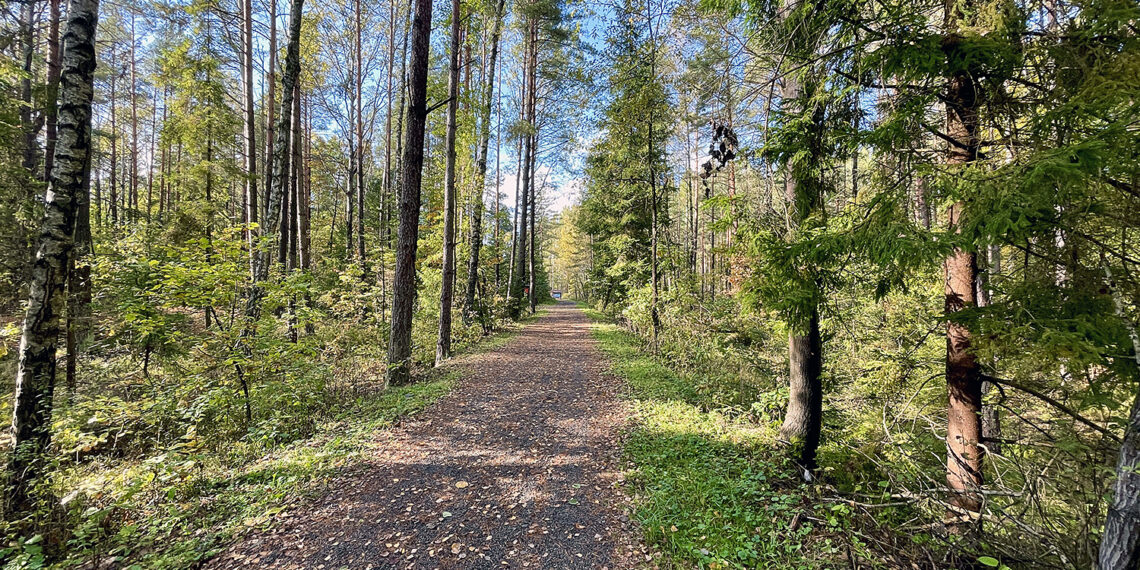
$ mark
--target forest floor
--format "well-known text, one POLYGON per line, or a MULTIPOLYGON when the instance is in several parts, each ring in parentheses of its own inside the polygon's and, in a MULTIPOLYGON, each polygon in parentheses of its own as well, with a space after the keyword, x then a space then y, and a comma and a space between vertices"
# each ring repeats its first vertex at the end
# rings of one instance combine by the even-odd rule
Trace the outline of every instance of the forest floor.
POLYGON ((464 370, 451 393, 401 426, 377 434, 373 452, 361 466, 332 483, 326 495, 283 514, 275 527, 249 535, 208 563, 207 568, 520 568, 627 568, 646 560, 640 533, 628 515, 629 498, 621 491, 620 436, 629 416, 618 379, 603 372, 609 367, 590 331, 590 321, 580 308, 565 302, 555 306, 504 345, 491 351, 463 356, 448 364, 464 370))

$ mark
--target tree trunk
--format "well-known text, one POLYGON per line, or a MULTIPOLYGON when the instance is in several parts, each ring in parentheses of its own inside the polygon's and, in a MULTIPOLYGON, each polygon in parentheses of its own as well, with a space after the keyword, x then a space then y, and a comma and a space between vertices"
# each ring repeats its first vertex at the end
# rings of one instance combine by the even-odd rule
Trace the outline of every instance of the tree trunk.
MULTIPOLYGON (((486 184, 487 161, 489 152, 491 108, 494 102, 495 84, 495 74, 505 7, 505 0, 499 0, 496 6, 491 41, 491 51, 488 69, 486 75, 480 122, 481 135, 480 146, 476 167, 477 175, 470 210, 470 246, 465 297, 465 318, 469 321, 473 318, 482 318, 482 308, 477 303, 476 299, 480 253, 483 237, 482 229, 483 207, 483 196, 486 184)), ((496 192, 498 183, 496 178, 496 192)))
POLYGON ((312 116, 311 101, 307 101, 302 112, 304 129, 295 133, 298 149, 293 158, 298 163, 297 220, 298 266, 302 271, 308 271, 311 267, 311 170, 309 166, 308 158, 311 153, 310 147, 312 127, 312 116))
MULTIPOLYGON (((495 181, 495 207, 493 236, 495 267, 495 285, 492 299, 501 292, 501 281, 502 251, 500 234, 501 230, 500 214, 501 206, 501 193, 499 187, 501 183, 501 173, 502 107, 501 102, 503 89, 499 89, 496 100, 497 115, 496 128, 496 158, 495 181)), ((500 11, 500 17, 504 14, 500 11)), ((497 81, 500 85, 502 81, 497 81)), ((501 68, 499 72, 501 77, 501 68)))
POLYGON ((449 67, 446 148, 446 168, 445 172, 442 267, 442 275, 438 335, 435 360, 437 366, 451 355, 452 308, 454 295, 456 244, 456 144, 459 89, 459 65, 461 5, 459 0, 452 0, 451 30, 452 32, 449 67))
POLYGON ((533 20, 531 28, 529 79, 530 87, 528 95, 528 122, 531 128, 530 141, 530 165, 528 177, 529 195, 529 229, 530 233, 527 250, 528 262, 528 298, 531 315, 536 312, 536 276, 535 255, 536 245, 537 189, 535 178, 537 168, 538 136, 538 127, 536 115, 538 50, 538 22, 533 20))
POLYGON ((89 257, 93 252, 93 246, 90 219, 90 204, 89 195, 90 167, 87 173, 88 180, 83 191, 76 196, 76 228, 73 248, 69 261, 69 272, 67 282, 68 296, 66 322, 66 351, 65 384, 69 400, 75 395, 77 381, 78 355, 90 330, 89 322, 90 304, 92 299, 91 280, 91 266, 89 257))
MULTIPOLYGON (((520 315, 524 304, 525 263, 527 259, 527 241, 530 187, 533 182, 531 174, 534 156, 533 149, 534 138, 528 133, 524 135, 523 165, 520 173, 521 179, 521 203, 517 198, 516 205, 519 220, 515 240, 514 255, 509 298, 509 314, 512 319, 517 319, 520 315)), ((525 93, 523 97, 524 121, 530 121, 530 102, 534 88, 531 71, 536 59, 532 45, 535 40, 535 31, 537 24, 535 17, 531 16, 528 23, 526 54, 524 66, 525 75, 524 79, 525 93)))
POLYGON ((159 92, 156 86, 152 91, 152 101, 151 126, 148 163, 147 196, 146 209, 146 220, 148 223, 152 221, 152 215, 154 192, 154 186, 156 175, 155 168, 157 144, 160 128, 158 121, 159 92))
POLYGON ((788 407, 780 432, 780 437, 796 446, 801 465, 810 472, 816 468, 816 454, 821 438, 822 388, 820 380, 822 369, 822 346, 818 313, 813 309, 805 332, 794 331, 789 333, 789 374, 790 386, 788 407))
POLYGON ((47 72, 47 96, 45 106, 46 125, 45 138, 45 151, 44 156, 45 162, 44 179, 49 180, 54 161, 54 153, 57 140, 57 106, 60 72, 60 46, 59 27, 61 15, 60 6, 62 0, 49 0, 49 22, 47 72))
MULTIPOLYGON (((508 269, 507 293, 508 305, 512 299, 516 268, 515 262, 518 243, 518 231, 521 197, 521 186, 524 175, 524 166, 526 162, 526 156, 524 152, 524 142, 525 136, 520 135, 516 144, 516 154, 517 158, 516 173, 515 206, 511 221, 511 246, 508 269)), ((525 119, 525 105, 520 105, 520 120, 525 119)), ((525 92, 525 79, 522 87, 525 92)))
MULTIPOLYGON (((981 442, 982 379, 979 366, 971 350, 971 332, 963 325, 950 321, 947 326, 946 361, 946 376, 949 396, 947 434, 947 482, 952 494, 946 522, 952 532, 961 532, 980 522, 981 496, 978 492, 983 484, 982 466, 984 451, 981 442)), ((976 134, 978 119, 976 87, 968 72, 960 71, 947 79, 946 132, 953 142, 948 145, 947 164, 952 169, 967 166, 976 159, 978 146, 976 134)), ((956 248, 944 262, 945 294, 945 311, 952 319, 955 312, 976 307, 977 264, 974 251, 956 248)), ((958 27, 963 6, 947 2, 946 6, 944 50, 952 57, 965 57, 958 53, 958 27)), ((949 232, 957 232, 964 204, 960 202, 949 207, 947 220, 949 232)))
POLYGON ((395 67, 397 3, 389 3, 388 58, 386 69, 385 126, 385 152, 380 204, 380 220, 377 237, 380 243, 380 252, 377 270, 377 276, 381 291, 381 319, 386 319, 387 297, 386 253, 389 245, 387 237, 390 215, 390 199, 393 187, 392 178, 392 146, 393 140, 392 115, 393 79, 395 67))
POLYGON ((362 96, 363 84, 362 35, 363 31, 362 10, 362 0, 355 0, 355 67, 355 107, 356 111, 355 126, 357 161, 356 173, 357 201, 356 255, 364 274, 367 274, 365 243, 364 237, 365 199, 366 189, 365 185, 364 168, 365 149, 364 142, 363 100, 362 96))
POLYGON ((114 52, 112 48, 110 55, 112 59, 111 65, 110 90, 109 96, 110 102, 110 135, 108 139, 111 146, 110 151, 109 184, 110 217, 112 226, 117 226, 119 222, 117 169, 118 171, 118 156, 117 152, 118 146, 116 90, 118 76, 117 63, 113 58, 114 52))
MULTIPOLYGON (((1113 497, 1108 509, 1098 557, 1098 570, 1135 570, 1140 568, 1140 391, 1133 404, 1120 449, 1116 470, 1116 479, 1113 485, 1113 497)), ((1140 370, 1140 338, 1115 285, 1114 274, 1102 255, 1101 263, 1117 316, 1125 324, 1132 342, 1136 367, 1140 370)))
POLYGON ((301 158, 302 154, 301 135, 301 95, 300 82, 298 81, 295 87, 293 102, 292 122, 291 126, 292 132, 290 139, 291 153, 289 215, 289 245, 288 268, 292 270, 300 267, 299 257, 300 241, 300 212, 299 207, 302 191, 302 169, 301 158))
MULTIPOLYGON (((244 190, 245 220, 249 225, 258 222, 257 151, 254 89, 253 78, 253 13, 251 0, 242 0, 242 74, 245 127, 245 151, 246 181, 244 190)), ((245 234, 250 253, 250 265, 251 277, 253 272, 253 255, 257 233, 253 228, 247 228, 245 234)))
POLYGON ((418 239, 425 126, 427 113, 426 95, 432 4, 431 0, 415 0, 415 14, 412 26, 412 55, 406 135, 403 152, 397 245, 394 273, 394 295, 390 330, 388 381, 395 384, 407 383, 410 379, 411 335, 416 275, 415 267, 418 239))
POLYGON ((64 294, 81 196, 89 183, 91 129, 94 71, 96 66, 95 45, 98 11, 98 0, 71 0, 64 40, 58 119, 58 140, 49 182, 51 190, 45 198, 45 211, 29 288, 29 302, 21 336, 12 425, 13 454, 9 466, 8 513, 11 520, 31 513, 37 504, 36 494, 45 466, 41 460, 51 441, 52 401, 56 363, 56 344, 60 335, 60 323, 66 300, 64 294))
MULTIPOLYGON (((135 17, 132 11, 130 22, 131 43, 130 50, 130 66, 131 86, 130 101, 131 123, 130 170, 130 181, 128 201, 131 221, 136 221, 138 217, 138 111, 137 106, 138 100, 137 65, 136 50, 137 38, 135 28, 135 17)), ((209 164, 211 160, 207 159, 207 177, 209 177, 209 164)))
POLYGON ((21 102, 20 117, 21 127, 24 131, 23 152, 23 166, 31 175, 36 176, 39 157, 38 146, 38 133, 42 124, 34 115, 34 103, 32 81, 35 76, 33 66, 35 50, 35 31, 37 23, 34 2, 28 1, 21 8, 19 20, 19 33, 21 44, 21 65, 24 76, 21 81, 21 102))
MULTIPOLYGON (((276 135, 275 129, 276 97, 277 15, 277 0, 269 0, 269 27, 268 62, 265 81, 267 85, 266 106, 267 119, 266 124, 265 177, 266 198, 262 204, 261 218, 265 225, 270 225, 268 194, 273 186, 273 179, 275 155, 274 142, 276 135)), ((261 235, 271 235, 266 231, 262 231, 261 235)))
MULTIPOLYGON (((291 163, 291 132, 294 95, 300 72, 299 51, 302 13, 304 0, 291 0, 289 32, 282 82, 282 93, 277 120, 274 126, 275 140, 273 144, 273 175, 266 202, 266 211, 263 217, 265 224, 263 236, 276 236, 279 232, 277 225, 282 222, 282 212, 287 204, 291 163)), ((247 315, 255 319, 260 313, 260 303, 263 292, 256 284, 268 278, 272 247, 266 250, 259 250, 256 260, 255 285, 247 305, 247 315)))
MULTIPOLYGON (((780 432, 781 438, 795 446, 801 466, 810 472, 816 468, 816 454, 819 446, 822 426, 822 344, 819 326, 818 305, 809 308, 807 322, 792 322, 789 334, 789 403, 780 432)), ((823 203, 811 180, 800 179, 794 169, 786 168, 785 199, 791 212, 793 231, 798 229, 823 203)), ((782 100, 802 111, 808 110, 799 100, 801 87, 797 78, 787 77, 782 90, 782 100)), ((810 157, 806 160, 817 161, 823 150, 817 147, 819 132, 811 134, 810 157)), ((823 118, 821 109, 812 111, 814 125, 819 128, 823 118)))

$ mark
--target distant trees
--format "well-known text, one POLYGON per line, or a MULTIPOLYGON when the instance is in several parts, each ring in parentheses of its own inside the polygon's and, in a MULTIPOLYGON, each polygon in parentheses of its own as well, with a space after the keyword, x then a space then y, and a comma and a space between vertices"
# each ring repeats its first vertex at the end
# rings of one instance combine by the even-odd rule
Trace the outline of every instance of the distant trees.
POLYGON ((660 7, 626 2, 620 8, 624 17, 612 26, 608 54, 613 72, 608 86, 614 96, 598 127, 607 134, 592 147, 586 161, 589 180, 578 217, 578 225, 593 238, 591 282, 601 289, 602 305, 622 301, 641 283, 649 283, 652 295, 652 280, 657 278, 656 233, 658 225, 668 225, 669 221, 659 204, 670 178, 665 152, 673 111, 667 98, 663 78, 657 71, 661 50, 655 29, 660 18, 660 7))

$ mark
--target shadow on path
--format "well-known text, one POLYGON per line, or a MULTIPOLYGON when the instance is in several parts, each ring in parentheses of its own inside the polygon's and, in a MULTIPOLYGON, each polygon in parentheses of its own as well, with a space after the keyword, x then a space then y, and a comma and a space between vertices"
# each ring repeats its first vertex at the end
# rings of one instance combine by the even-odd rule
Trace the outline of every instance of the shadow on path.
POLYGON ((333 484, 329 495, 293 510, 276 529, 249 536, 205 565, 209 568, 581 568, 624 568, 634 566, 641 555, 640 535, 623 513, 627 499, 615 485, 619 481, 617 435, 627 415, 617 394, 618 380, 602 373, 607 367, 590 333, 590 322, 579 307, 561 302, 499 349, 458 358, 455 364, 465 371, 452 393, 400 427, 379 434, 371 460, 333 484))

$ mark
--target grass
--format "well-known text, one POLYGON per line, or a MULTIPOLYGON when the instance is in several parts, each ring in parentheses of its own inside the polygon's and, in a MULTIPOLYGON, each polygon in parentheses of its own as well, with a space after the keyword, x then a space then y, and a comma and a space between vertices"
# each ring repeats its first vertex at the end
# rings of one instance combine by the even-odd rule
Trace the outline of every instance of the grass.
POLYGON ((775 442, 776 424, 769 422, 756 422, 716 407, 717 395, 697 393, 694 380, 678 374, 647 353, 642 340, 612 323, 597 311, 586 310, 594 322, 592 332, 612 364, 612 372, 625 380, 636 419, 623 447, 635 506, 634 516, 644 530, 647 540, 667 554, 667 563, 681 567, 734 568, 809 568, 833 566, 840 549, 834 536, 844 524, 842 509, 815 508, 812 488, 798 481, 795 469, 775 442))
MULTIPOLYGON (((235 441, 224 449, 198 449, 192 440, 154 457, 128 459, 104 457, 61 471, 57 486, 71 490, 63 516, 71 517, 66 536, 44 536, 15 542, 0 551, 6 569, 43 567, 48 564, 44 544, 55 543, 64 557, 52 557, 51 566, 60 568, 108 565, 132 568, 187 568, 207 559, 248 531, 272 527, 281 512, 327 490, 338 475, 359 465, 371 454, 377 434, 446 396, 462 373, 460 366, 435 369, 419 382, 357 397, 331 418, 320 423, 310 436, 275 447, 256 441, 235 441)), ((521 327, 514 326, 461 348, 462 353, 492 350, 508 342, 521 327)))

